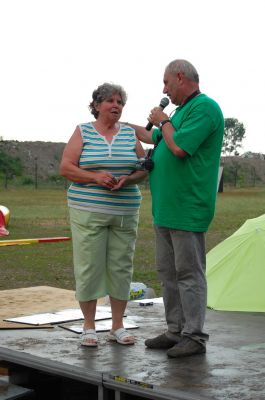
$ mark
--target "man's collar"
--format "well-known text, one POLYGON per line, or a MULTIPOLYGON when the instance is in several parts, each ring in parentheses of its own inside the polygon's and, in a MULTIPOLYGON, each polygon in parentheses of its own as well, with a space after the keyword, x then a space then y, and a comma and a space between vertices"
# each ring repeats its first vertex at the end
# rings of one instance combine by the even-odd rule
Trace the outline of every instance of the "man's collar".
POLYGON ((188 102, 201 93, 199 89, 197 89, 197 90, 193 92, 190 96, 187 97, 183 103, 178 106, 181 107, 182 107, 188 103, 188 102))

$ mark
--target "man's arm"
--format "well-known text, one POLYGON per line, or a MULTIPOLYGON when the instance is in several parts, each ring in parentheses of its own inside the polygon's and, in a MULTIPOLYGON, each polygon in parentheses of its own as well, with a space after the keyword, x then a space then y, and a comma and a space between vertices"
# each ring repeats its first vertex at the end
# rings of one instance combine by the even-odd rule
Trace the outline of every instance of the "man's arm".
POLYGON ((174 155, 180 158, 182 158, 186 157, 187 153, 174 143, 173 134, 175 130, 171 123, 169 122, 165 124, 164 124, 161 129, 163 137, 168 147, 174 155))
POLYGON ((149 119, 155 126, 159 127, 159 123, 163 121, 168 121, 160 128, 164 139, 168 147, 174 155, 180 158, 184 158, 187 154, 187 153, 175 144, 173 137, 175 130, 170 120, 168 115, 162 111, 160 107, 155 107, 151 112, 150 118, 149 119))

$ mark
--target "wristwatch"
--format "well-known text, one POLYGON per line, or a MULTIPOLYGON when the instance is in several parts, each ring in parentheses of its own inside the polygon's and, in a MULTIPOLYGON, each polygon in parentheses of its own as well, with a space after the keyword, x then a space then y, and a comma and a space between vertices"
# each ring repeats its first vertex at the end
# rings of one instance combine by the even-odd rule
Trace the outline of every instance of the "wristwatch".
POLYGON ((159 123, 159 129, 161 130, 164 125, 169 122, 172 122, 168 119, 164 120, 159 123))

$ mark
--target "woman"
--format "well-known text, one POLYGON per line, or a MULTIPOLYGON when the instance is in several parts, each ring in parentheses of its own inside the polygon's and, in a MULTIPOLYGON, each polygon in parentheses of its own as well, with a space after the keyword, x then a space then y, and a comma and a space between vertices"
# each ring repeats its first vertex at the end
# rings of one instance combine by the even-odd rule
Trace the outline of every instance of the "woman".
POLYGON ((131 281, 133 269, 132 265, 137 231, 139 208, 141 200, 141 194, 136 184, 146 176, 146 172, 135 170, 136 161, 145 155, 142 147, 135 135, 134 129, 119 122, 127 97, 125 92, 121 86, 105 83, 93 91, 92 100, 89 107, 96 120, 91 122, 78 125, 64 150, 60 168, 60 174, 72 182, 68 192, 68 202, 73 244, 74 269, 76 284, 76 296, 84 316, 84 326, 81 338, 81 344, 85 346, 97 346, 98 340, 95 328, 95 316, 97 299, 109 294, 112 313, 112 328, 108 339, 114 340, 121 344, 134 344, 135 338, 123 328, 123 317, 129 295, 131 281))

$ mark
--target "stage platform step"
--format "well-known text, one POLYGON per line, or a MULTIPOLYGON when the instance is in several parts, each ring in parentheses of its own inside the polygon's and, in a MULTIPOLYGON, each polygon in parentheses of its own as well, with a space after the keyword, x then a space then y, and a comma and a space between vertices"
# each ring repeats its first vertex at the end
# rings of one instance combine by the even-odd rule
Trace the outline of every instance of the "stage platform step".
POLYGON ((13 400, 18 399, 29 400, 33 400, 34 398, 34 391, 30 389, 9 383, 7 380, 0 377, 0 400, 13 400))
POLYGON ((108 342, 106 332, 99 333, 99 348, 87 348, 80 346, 79 335, 55 325, 53 329, 10 329, 0 330, 0 358, 8 364, 11 383, 36 390, 38 386, 43 388, 37 395, 36 400, 45 400, 41 396, 49 387, 53 387, 57 397, 49 397, 46 392, 46 400, 128 400, 140 400, 144 399, 161 400, 223 400, 228 399, 253 400, 265 400, 265 359, 264 355, 265 345, 265 313, 255 313, 222 312, 207 310, 205 330, 210 336, 206 354, 178 359, 169 359, 164 350, 148 350, 144 344, 145 339, 160 334, 165 328, 164 309, 162 304, 142 307, 135 303, 129 303, 126 316, 140 328, 132 331, 137 337, 137 343, 131 347, 108 342))

